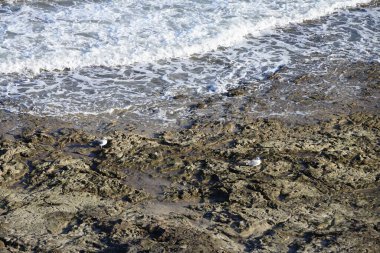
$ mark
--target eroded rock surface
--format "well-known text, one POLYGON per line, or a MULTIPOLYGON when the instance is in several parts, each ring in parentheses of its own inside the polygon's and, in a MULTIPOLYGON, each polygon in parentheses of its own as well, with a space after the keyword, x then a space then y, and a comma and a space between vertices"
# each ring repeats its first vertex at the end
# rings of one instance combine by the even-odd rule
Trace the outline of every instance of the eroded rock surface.
POLYGON ((4 136, 0 142, 0 252, 77 252, 81 251, 120 252, 357 252, 379 252, 380 203, 379 172, 380 117, 372 113, 358 113, 347 116, 342 115, 310 125, 289 124, 277 119, 246 120, 237 122, 198 123, 185 130, 164 132, 151 138, 125 131, 109 132, 110 142, 103 148, 90 145, 97 136, 72 128, 50 129, 33 127, 12 138, 4 136), (245 164, 259 155, 263 164, 253 167, 245 164))

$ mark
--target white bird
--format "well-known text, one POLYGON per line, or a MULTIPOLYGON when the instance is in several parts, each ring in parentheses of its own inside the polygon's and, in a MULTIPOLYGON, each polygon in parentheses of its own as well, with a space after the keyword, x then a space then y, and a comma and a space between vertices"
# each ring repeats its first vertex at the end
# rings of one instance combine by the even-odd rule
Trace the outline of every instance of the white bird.
POLYGON ((260 157, 256 157, 255 159, 251 160, 245 161, 245 163, 247 166, 251 166, 256 167, 254 166, 259 166, 261 163, 262 162, 260 157))
POLYGON ((102 148, 108 143, 108 140, 106 139, 100 139, 102 140, 98 140, 98 143, 101 149, 102 148))

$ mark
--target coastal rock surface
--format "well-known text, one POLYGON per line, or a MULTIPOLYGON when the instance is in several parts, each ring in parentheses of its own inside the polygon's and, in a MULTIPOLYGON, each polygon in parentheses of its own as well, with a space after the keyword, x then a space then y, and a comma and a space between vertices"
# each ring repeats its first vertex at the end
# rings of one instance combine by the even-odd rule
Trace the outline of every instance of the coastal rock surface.
POLYGON ((315 124, 290 124, 278 119, 249 119, 239 122, 221 122, 197 123, 182 131, 166 131, 151 137, 124 131, 109 132, 110 141, 104 149, 90 144, 98 137, 90 133, 73 128, 58 128, 32 127, 15 136, 3 135, 0 141, 0 252, 183 252, 378 252, 380 239, 379 157, 380 119, 376 113, 356 113, 349 115, 336 115, 315 124), (262 163, 258 166, 247 166, 246 162, 260 156, 262 163))

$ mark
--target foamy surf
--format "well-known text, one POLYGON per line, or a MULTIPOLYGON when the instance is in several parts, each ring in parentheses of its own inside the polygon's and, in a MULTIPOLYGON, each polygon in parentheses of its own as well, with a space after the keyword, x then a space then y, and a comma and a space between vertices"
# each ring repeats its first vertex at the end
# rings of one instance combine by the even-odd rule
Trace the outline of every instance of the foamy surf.
POLYGON ((46 2, 32 1, 26 4, 17 4, 17 8, 3 4, 1 11, 0 41, 2 45, 0 51, 0 72, 7 73, 29 71, 35 73, 45 70, 49 71, 95 66, 107 66, 112 67, 144 62, 152 62, 167 58, 180 58, 211 51, 221 46, 228 47, 241 43, 248 34, 256 36, 275 28, 309 19, 315 19, 341 8, 370 1, 349 0, 289 1, 285 3, 280 1, 241 1, 233 3, 223 0, 211 1, 136 1, 72 1, 70 6, 61 5, 59 1, 46 2))
MULTIPOLYGON (((263 78, 282 66, 297 69, 298 64, 309 61, 329 61, 343 59, 379 61, 379 8, 349 11, 343 8, 368 1, 324 1, 289 1, 285 4, 279 1, 248 1, 233 3, 225 1, 160 1, 91 1, 7 2, 0 5, 0 73, 0 107, 11 111, 56 116, 82 114, 112 113, 116 110, 125 110, 134 114, 171 120, 180 114, 181 105, 173 105, 170 101, 174 95, 184 94, 190 97, 224 92, 228 89, 263 78), (301 21, 322 18, 314 25, 304 25, 301 21), (321 17, 338 10, 335 14, 321 17)), ((309 71, 324 71, 318 68, 309 71)))

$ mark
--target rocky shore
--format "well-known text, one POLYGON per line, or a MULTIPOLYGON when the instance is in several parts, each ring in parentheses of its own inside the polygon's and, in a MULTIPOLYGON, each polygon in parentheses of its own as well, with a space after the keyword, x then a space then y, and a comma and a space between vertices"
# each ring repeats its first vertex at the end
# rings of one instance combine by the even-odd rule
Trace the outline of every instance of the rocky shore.
POLYGON ((139 131, 126 130, 124 126, 113 126, 101 134, 81 129, 74 124, 25 115, 11 115, 5 112, 0 113, 1 134, 0 145, 0 252, 380 252, 380 154, 379 80, 380 72, 379 64, 355 64, 347 70, 337 68, 322 76, 301 75, 293 81, 293 89, 281 89, 290 83, 286 78, 286 69, 267 77, 272 84, 270 89, 262 91, 263 99, 281 101, 280 96, 286 96, 288 102, 315 112, 304 120, 280 117, 258 117, 244 109, 250 103, 257 103, 264 110, 266 105, 258 103, 253 86, 232 90, 226 95, 227 99, 212 98, 194 103, 190 109, 196 111, 204 111, 204 116, 193 116, 192 124, 186 128, 161 131, 152 135, 143 134, 139 131), (322 78, 338 86, 335 93, 324 96, 310 95, 310 91, 302 89, 303 85, 310 87, 322 78), (340 87, 356 82, 360 91, 343 96, 340 87), (102 149, 92 142, 100 137, 106 137, 110 140, 102 149), (263 162, 257 166, 251 166, 249 162, 259 156, 263 162))

